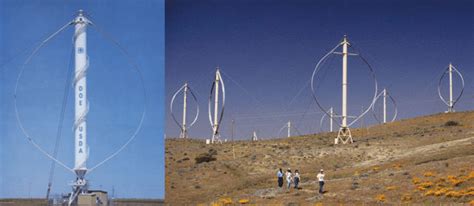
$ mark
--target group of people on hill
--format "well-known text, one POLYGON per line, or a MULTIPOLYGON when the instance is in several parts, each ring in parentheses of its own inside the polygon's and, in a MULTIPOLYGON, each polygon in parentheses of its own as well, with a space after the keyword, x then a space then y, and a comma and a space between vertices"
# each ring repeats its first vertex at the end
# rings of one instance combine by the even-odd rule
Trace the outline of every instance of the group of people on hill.
POLYGON ((294 188, 297 189, 300 181, 300 175, 298 170, 295 170, 295 171, 294 175, 289 167, 285 174, 283 174, 283 172, 281 167, 277 173, 278 181, 278 185, 281 189, 283 185, 283 181, 284 177, 286 178, 287 188, 290 189, 292 185, 293 184, 294 184, 294 188))
MULTIPOLYGON (((281 188, 283 187, 284 177, 286 180, 287 185, 287 189, 291 189, 292 184, 294 184, 294 188, 296 189, 300 188, 298 186, 300 182, 300 175, 298 170, 295 170, 294 175, 292 172, 290 168, 289 167, 285 173, 283 173, 281 167, 277 173, 278 183, 278 187, 281 188)), ((323 189, 324 183, 324 171, 325 170, 321 169, 317 176, 319 184, 319 192, 321 195, 324 191, 323 189)))

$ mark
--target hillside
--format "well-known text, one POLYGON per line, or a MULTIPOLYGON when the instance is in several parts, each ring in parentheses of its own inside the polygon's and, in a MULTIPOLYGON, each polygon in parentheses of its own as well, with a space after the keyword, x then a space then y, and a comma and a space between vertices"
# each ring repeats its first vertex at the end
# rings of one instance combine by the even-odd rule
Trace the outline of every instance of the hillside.
POLYGON ((328 133, 254 142, 247 141, 210 145, 206 145, 203 141, 193 140, 166 139, 166 194, 165 203, 177 204, 192 203, 235 203, 241 200, 249 200, 249 204, 278 203, 282 205, 315 204, 321 203, 326 204, 346 203, 357 204, 367 203, 371 204, 430 203, 446 202, 463 204, 468 203, 474 204, 474 112, 460 112, 448 114, 440 114, 404 120, 366 128, 352 130, 355 143, 346 145, 333 145, 334 133, 328 133), (276 184, 276 173, 278 168, 300 169, 301 177, 300 190, 278 190, 276 184), (325 195, 319 195, 316 175, 320 168, 324 168, 326 173, 325 195), (195 158, 205 154, 215 161, 197 163, 195 158), (235 160, 232 155, 234 146, 235 160))
MULTIPOLYGON (((33 199, 27 198, 3 198, 5 199, 0 199, 0 206, 45 206, 48 204, 47 203, 46 199, 32 198, 33 199)), ((149 199, 116 199, 112 202, 114 206, 160 206, 164 205, 163 200, 149 199)))

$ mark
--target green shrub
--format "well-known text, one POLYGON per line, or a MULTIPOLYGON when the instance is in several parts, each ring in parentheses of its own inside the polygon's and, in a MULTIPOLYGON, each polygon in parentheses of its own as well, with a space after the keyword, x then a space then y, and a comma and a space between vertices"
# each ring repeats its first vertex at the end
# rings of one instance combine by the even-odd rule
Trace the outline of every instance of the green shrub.
POLYGON ((449 120, 451 121, 448 121, 443 125, 447 127, 454 126, 459 126, 459 123, 456 121, 455 121, 449 120))

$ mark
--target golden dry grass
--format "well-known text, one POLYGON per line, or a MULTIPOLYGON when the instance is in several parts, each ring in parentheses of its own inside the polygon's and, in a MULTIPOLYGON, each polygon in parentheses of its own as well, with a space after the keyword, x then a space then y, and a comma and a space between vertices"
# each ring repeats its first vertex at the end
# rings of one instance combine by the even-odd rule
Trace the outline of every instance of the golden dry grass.
POLYGON ((469 204, 473 198, 474 172, 472 161, 474 157, 474 112, 456 112, 458 113, 431 115, 362 129, 352 129, 356 143, 348 145, 333 145, 334 133, 328 133, 254 142, 244 141, 212 145, 206 145, 203 141, 170 139, 166 139, 166 202, 175 205, 217 202, 221 198, 231 198, 234 205, 241 199, 248 199, 252 205, 272 204, 279 205, 299 204, 304 205, 312 204, 337 205, 367 204, 371 205, 381 203, 377 198, 384 194, 384 203, 395 205, 402 203, 430 205, 444 203, 469 204), (278 168, 288 168, 301 170, 301 190, 277 190, 275 174, 278 168), (198 164, 194 163, 194 157, 211 149, 217 150, 216 161, 198 164), (321 167, 326 171, 326 193, 321 196, 317 194, 318 189, 316 174, 321 167), (460 123, 456 126, 444 126, 450 119, 460 123))

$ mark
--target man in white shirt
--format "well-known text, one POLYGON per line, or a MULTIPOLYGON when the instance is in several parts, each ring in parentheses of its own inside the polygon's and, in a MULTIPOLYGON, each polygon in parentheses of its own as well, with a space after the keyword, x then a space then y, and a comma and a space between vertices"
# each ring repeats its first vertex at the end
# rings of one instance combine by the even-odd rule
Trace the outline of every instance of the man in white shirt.
POLYGON ((293 179, 291 170, 289 168, 286 173, 287 188, 290 189, 293 179))
POLYGON ((322 194, 323 194, 324 178, 325 175, 323 169, 321 169, 317 176, 319 183, 319 193, 322 194))

